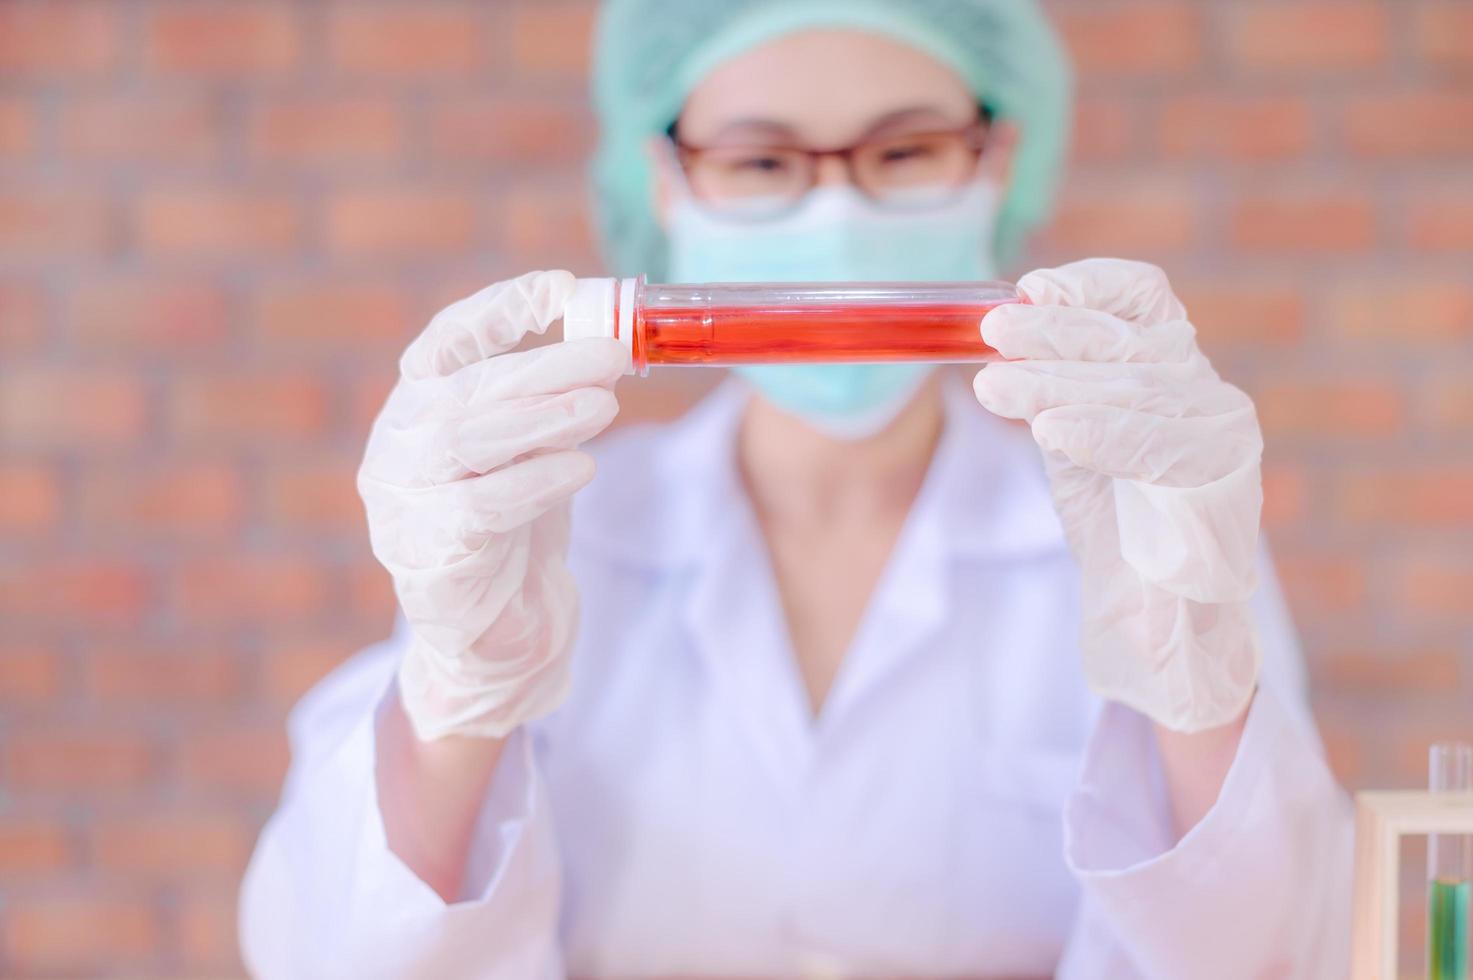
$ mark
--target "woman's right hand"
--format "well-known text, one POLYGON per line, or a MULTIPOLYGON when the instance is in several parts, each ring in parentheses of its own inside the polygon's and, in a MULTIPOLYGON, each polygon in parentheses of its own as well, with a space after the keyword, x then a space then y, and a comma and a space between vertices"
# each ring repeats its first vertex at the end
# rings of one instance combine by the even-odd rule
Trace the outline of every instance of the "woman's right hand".
POLYGON ((375 555, 390 573, 412 637, 399 671, 400 700, 417 736, 425 741, 452 734, 498 737, 557 706, 567 687, 567 660, 577 621, 577 593, 565 563, 569 496, 592 480, 593 460, 576 447, 608 426, 619 410, 611 388, 628 367, 628 352, 618 341, 594 339, 555 343, 522 352, 510 352, 528 332, 541 333, 560 316, 576 282, 570 272, 534 272, 487 288, 440 311, 400 359, 400 379, 374 425, 358 478, 375 555))

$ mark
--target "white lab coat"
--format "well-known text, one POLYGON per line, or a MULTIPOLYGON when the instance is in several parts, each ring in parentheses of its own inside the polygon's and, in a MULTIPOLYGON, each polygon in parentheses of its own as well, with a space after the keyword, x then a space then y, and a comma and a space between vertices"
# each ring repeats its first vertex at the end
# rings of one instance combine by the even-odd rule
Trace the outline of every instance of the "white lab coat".
POLYGON ((462 900, 446 904, 387 849, 373 776, 375 710, 391 693, 403 633, 355 657, 306 695, 289 720, 294 757, 280 807, 263 832, 244 884, 241 921, 245 959, 259 977, 488 978, 750 976, 1158 978, 1162 980, 1343 977, 1346 963, 1351 832, 1347 804, 1324 765, 1308 716, 1295 638, 1270 571, 1257 598, 1266 665, 1237 756, 1215 808, 1180 841, 1173 841, 1150 724, 1128 708, 1099 704, 1081 681, 1078 573, 1053 510, 1037 453, 1026 429, 985 414, 961 385, 947 388, 947 425, 933 464, 820 716, 811 718, 790 651, 769 562, 734 467, 734 436, 744 394, 729 383, 676 424, 617 432, 599 447, 599 476, 576 499, 570 562, 581 588, 582 612, 571 697, 556 714, 513 735, 481 813, 462 900))

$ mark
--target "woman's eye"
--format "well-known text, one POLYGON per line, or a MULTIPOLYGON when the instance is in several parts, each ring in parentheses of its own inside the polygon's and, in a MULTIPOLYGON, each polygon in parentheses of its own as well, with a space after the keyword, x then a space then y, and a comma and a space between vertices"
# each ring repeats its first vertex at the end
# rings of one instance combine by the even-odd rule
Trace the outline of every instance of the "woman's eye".
POLYGON ((769 156, 760 156, 740 159, 733 162, 733 169, 762 174, 783 172, 787 167, 787 162, 779 157, 769 156))
POLYGON ((882 163, 898 163, 927 158, 932 155, 932 149, 926 144, 905 144, 885 148, 882 152, 880 158, 882 163))

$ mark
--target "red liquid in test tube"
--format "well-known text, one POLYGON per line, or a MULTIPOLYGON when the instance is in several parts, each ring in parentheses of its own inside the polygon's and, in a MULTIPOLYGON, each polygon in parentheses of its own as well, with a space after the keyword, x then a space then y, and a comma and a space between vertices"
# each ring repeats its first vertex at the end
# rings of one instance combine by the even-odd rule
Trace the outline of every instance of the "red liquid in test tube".
POLYGON ((998 304, 1023 301, 1012 284, 997 282, 924 283, 784 283, 648 284, 641 280, 581 280, 565 315, 564 338, 591 336, 615 337, 629 344, 633 369, 644 375, 650 365, 707 365, 923 361, 928 362, 973 362, 999 357, 980 337, 981 318, 998 304))

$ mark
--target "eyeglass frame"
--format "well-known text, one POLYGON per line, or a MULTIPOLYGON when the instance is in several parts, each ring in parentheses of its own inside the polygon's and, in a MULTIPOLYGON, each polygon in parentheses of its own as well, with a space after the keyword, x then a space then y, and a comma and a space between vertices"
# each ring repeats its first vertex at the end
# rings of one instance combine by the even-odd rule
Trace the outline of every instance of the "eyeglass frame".
MULTIPOLYGON (((884 203, 860 184, 856 177, 853 158, 858 151, 886 137, 867 137, 845 146, 827 149, 816 149, 772 143, 756 143, 745 146, 698 146, 687 142, 678 135, 678 118, 667 127, 666 132, 676 162, 689 184, 691 162, 702 154, 731 149, 763 149, 802 154, 808 164, 808 184, 792 199, 794 205, 817 186, 818 167, 823 159, 833 157, 842 161, 849 184, 870 199, 884 203)), ((972 166, 975 170, 985 150, 995 116, 987 105, 979 103, 978 117, 969 123, 958 127, 896 134, 895 139, 959 135, 971 138, 967 147, 974 155, 972 166)), ((957 188, 966 182, 958 181, 957 188)))

